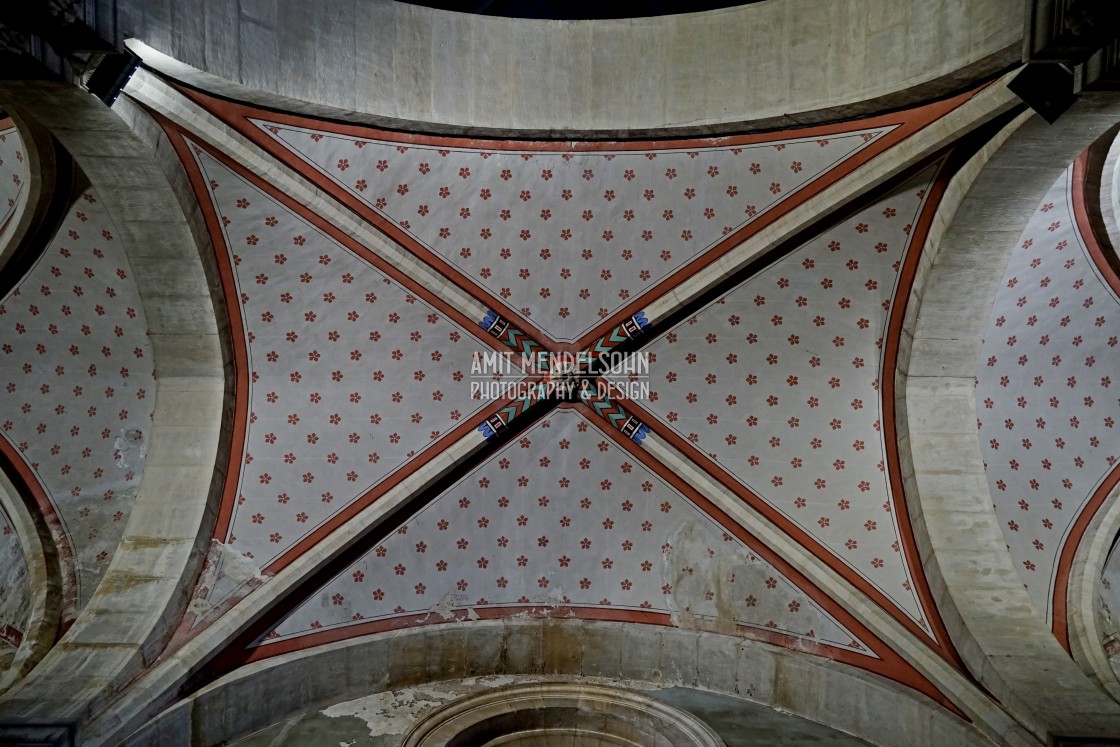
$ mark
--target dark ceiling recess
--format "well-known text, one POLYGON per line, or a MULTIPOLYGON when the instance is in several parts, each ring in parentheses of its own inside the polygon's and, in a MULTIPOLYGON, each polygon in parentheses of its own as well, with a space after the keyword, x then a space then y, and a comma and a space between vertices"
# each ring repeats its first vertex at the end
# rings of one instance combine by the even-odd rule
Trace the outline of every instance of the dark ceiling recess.
POLYGON ((533 19, 572 20, 588 20, 634 18, 689 13, 743 5, 752 3, 720 0, 622 0, 615 2, 599 0, 400 0, 407 3, 443 10, 493 16, 533 19))
POLYGON ((1116 0, 1029 0, 1029 18, 1023 60, 1026 66, 1009 85, 1010 89, 1051 124, 1079 98, 1082 90, 1117 90, 1120 86, 1120 2, 1116 0))

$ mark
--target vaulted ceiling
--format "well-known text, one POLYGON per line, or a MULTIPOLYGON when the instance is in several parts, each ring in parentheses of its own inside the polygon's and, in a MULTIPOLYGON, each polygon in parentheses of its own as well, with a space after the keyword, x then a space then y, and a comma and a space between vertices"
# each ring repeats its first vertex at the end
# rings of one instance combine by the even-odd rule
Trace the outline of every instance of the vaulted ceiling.
MULTIPOLYGON (((207 733, 206 697, 232 698, 258 676, 339 656, 397 645, 380 681, 409 686, 471 674, 540 674, 501 645, 500 665, 459 668, 416 652, 454 635, 465 652, 526 626, 580 661, 581 675, 611 646, 730 645, 738 656, 780 656, 799 693, 831 676, 818 707, 793 711, 882 744, 861 716, 839 715, 843 681, 880 710, 894 702, 932 719, 919 743, 1022 743, 1059 734, 1108 734, 1120 721, 1113 668, 1118 554, 1110 553, 1115 533, 1117 312, 1115 103, 1061 141, 1064 155, 1029 172, 997 160, 1035 125, 999 76, 973 80, 950 94, 804 126, 618 133, 549 137, 535 131, 426 127, 257 97, 151 55, 113 107, 72 126, 53 107, 77 92, 6 88, 14 117, 0 126, 0 243, 25 241, 42 177, 32 126, 46 129, 81 169, 37 257, 0 303, 4 501, 0 506, 0 642, 9 673, 0 682, 0 725, 83 723, 91 743, 147 742, 194 708, 198 743, 234 738, 292 715, 276 692, 275 703, 207 733), (540 394, 556 375, 527 356, 629 354, 649 369, 620 373, 585 364, 573 395, 540 394), (81 666, 115 684, 50 715, 68 665, 65 648, 109 641, 126 653, 90 652, 81 666), (1048 671, 1064 682, 1050 712, 1033 708, 1048 671), (509 371, 479 371, 480 356, 511 354, 509 371), (109 131, 103 154, 81 137, 109 131)), ((697 679, 690 685, 787 707, 781 696, 697 679)), ((627 679, 672 682, 667 665, 631 666, 627 679)), ((359 693, 324 680, 309 702, 359 693)), ((721 669, 698 652, 695 669, 721 669)))

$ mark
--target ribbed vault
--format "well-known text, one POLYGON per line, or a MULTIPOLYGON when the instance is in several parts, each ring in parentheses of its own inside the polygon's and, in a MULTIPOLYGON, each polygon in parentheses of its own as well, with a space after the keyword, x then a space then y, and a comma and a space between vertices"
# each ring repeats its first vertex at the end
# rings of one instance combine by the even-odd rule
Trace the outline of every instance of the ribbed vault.
MULTIPOLYGON (((652 710, 711 696, 749 713, 749 700, 878 744, 1036 744, 1060 735, 1109 736, 1120 726, 1116 676, 1115 421, 1117 174, 1115 131, 1084 149, 1120 118, 1110 97, 1089 98, 1044 135, 994 70, 1013 33, 983 13, 968 42, 920 72, 921 48, 896 65, 899 79, 870 88, 839 72, 835 95, 809 92, 785 118, 705 103, 688 122, 657 92, 604 118, 583 98, 552 123, 535 110, 484 111, 457 104, 437 114, 402 94, 398 107, 342 106, 339 92, 257 81, 252 62, 232 75, 229 60, 165 45, 199 70, 135 43, 151 67, 137 71, 112 109, 63 84, 5 83, 0 91, 14 118, 0 122, 0 254, 20 270, 1 301, 0 665, 0 739, 74 740, 87 744, 220 743, 315 716, 317 704, 344 704, 394 691, 475 693, 478 677, 509 677, 561 691, 582 676, 624 681, 623 700, 652 710)), ((776 3, 647 23, 680 35, 714 20, 772 19, 776 3)), ((547 38, 546 50, 581 49, 574 24, 553 35, 527 21, 497 20, 547 38)), ((401 25, 441 39, 431 10, 392 6, 401 25)), ((158 31, 177 11, 159 4, 135 23, 158 31)), ((426 70, 414 82, 468 81, 469 75, 426 70)), ((269 23, 246 9, 232 38, 269 23)), ((897 25, 908 30, 922 9, 899 3, 897 25)), ((494 102, 523 88, 494 84, 494 102)), ((401 90, 398 78, 363 90, 401 90)))

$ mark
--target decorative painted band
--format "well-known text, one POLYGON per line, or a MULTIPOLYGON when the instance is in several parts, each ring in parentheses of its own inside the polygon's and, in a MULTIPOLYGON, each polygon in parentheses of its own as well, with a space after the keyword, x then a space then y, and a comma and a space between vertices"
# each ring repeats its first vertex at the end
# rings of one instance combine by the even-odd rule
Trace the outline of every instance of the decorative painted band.
POLYGON ((643 312, 638 312, 621 323, 608 334, 602 337, 589 347, 589 352, 594 356, 608 352, 612 349, 625 341, 635 339, 650 323, 643 312))
POLYGON ((527 396, 510 400, 507 404, 481 424, 478 429, 485 438, 489 439, 506 430, 512 420, 520 415, 527 409, 541 399, 541 395, 538 389, 532 389, 527 396))
POLYGON ((631 415, 618 403, 606 397, 601 397, 591 389, 584 389, 580 394, 582 402, 637 444, 641 445, 644 439, 650 433, 650 428, 639 419, 631 415))
POLYGON ((494 337, 526 358, 531 358, 535 356, 535 351, 540 348, 540 344, 530 338, 523 332, 493 310, 488 309, 486 315, 478 324, 494 337))

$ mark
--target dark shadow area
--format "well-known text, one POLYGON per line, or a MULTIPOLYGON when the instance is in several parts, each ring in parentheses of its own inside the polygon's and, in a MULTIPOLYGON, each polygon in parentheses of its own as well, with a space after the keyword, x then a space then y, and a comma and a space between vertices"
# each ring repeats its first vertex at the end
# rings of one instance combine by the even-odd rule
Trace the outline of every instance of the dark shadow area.
POLYGON ((624 0, 616 2, 598 2, 594 0, 401 0, 408 3, 442 10, 483 15, 530 19, 571 20, 590 20, 636 18, 700 12, 752 3, 726 0, 693 0, 689 3, 678 0, 624 0))

